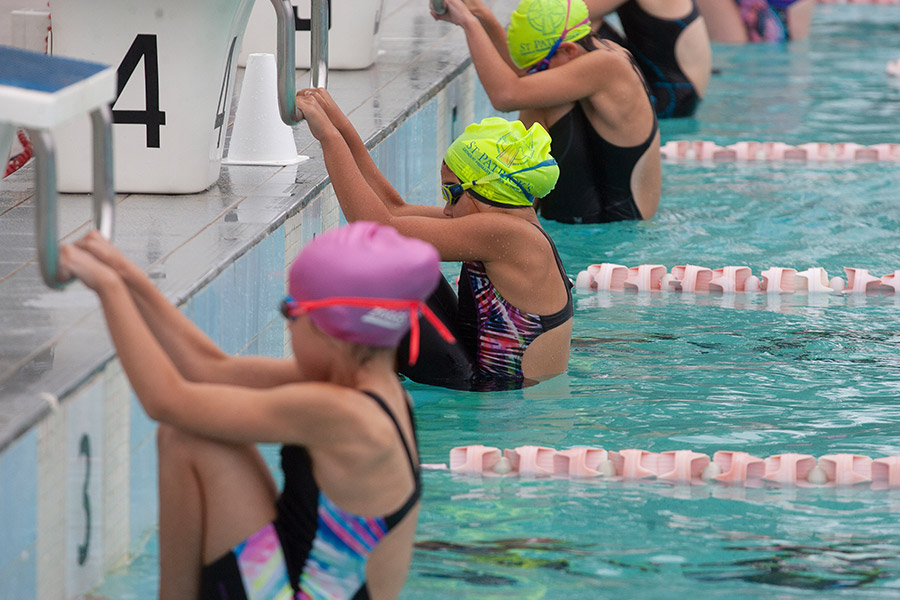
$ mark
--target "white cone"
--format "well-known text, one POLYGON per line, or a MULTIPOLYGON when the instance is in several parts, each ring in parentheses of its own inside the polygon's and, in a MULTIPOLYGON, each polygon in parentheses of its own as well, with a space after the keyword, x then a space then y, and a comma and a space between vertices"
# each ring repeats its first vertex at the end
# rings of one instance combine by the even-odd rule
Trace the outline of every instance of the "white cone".
POLYGON ((282 121, 279 114, 277 94, 277 79, 275 57, 271 54, 258 53, 249 55, 245 72, 231 136, 228 155, 223 161, 224 164, 237 165, 286 165, 295 164, 308 158, 297 153, 292 128, 282 121))

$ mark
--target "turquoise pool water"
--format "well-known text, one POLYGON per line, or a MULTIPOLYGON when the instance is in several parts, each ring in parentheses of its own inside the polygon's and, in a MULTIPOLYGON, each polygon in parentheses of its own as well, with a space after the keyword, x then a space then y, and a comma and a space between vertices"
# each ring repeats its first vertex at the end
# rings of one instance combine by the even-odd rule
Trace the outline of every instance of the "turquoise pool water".
MULTIPOLYGON (((843 452, 882 456, 900 452, 900 297, 704 296, 578 292, 575 327, 569 375, 523 391, 473 394, 409 384, 416 401, 422 462, 447 463, 449 448, 476 442, 508 449, 523 444, 696 451, 743 450, 762 456, 795 451, 815 455, 843 452)), ((726 487, 550 479, 478 478, 431 470, 425 474, 425 494, 412 570, 403 598, 642 598, 895 598, 900 596, 900 491, 726 487)), ((571 277, 591 263, 751 266, 756 274, 769 267, 825 267, 830 275, 843 275, 843 266, 867 268, 878 276, 900 268, 900 164, 863 163, 846 165, 665 164, 663 201, 659 215, 649 222, 574 227, 547 223, 571 277)), ((717 75, 697 119, 662 123, 663 139, 708 139, 724 145, 739 140, 854 142, 868 144, 900 141, 900 89, 884 75, 885 62, 900 57, 900 12, 895 7, 823 6, 818 9, 813 40, 799 46, 716 48, 717 75)), ((156 593, 156 548, 153 539, 127 572, 111 576, 99 593, 114 598, 154 598, 156 593)))

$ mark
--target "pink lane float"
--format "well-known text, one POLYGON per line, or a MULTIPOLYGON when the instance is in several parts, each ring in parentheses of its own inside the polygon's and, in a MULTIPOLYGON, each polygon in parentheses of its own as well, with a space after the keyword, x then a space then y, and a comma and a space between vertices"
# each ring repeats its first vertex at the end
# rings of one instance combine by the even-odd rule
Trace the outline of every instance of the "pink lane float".
POLYGON ((889 61, 886 67, 886 73, 891 76, 900 77, 900 59, 889 61))
POLYGON ((838 276, 830 278, 824 268, 815 267, 799 272, 793 268, 773 267, 761 272, 761 277, 754 276, 750 268, 745 266, 731 266, 714 269, 692 265, 674 266, 669 273, 665 266, 653 264, 634 267, 608 263, 590 265, 576 276, 575 287, 580 290, 605 291, 707 293, 727 294, 760 292, 770 294, 817 294, 896 295, 900 290, 900 269, 880 277, 872 275, 865 269, 845 267, 846 281, 838 276))
MULTIPOLYGON (((756 162, 783 162, 787 161, 808 162, 845 162, 858 161, 881 162, 900 162, 900 144, 886 143, 868 146, 844 142, 832 144, 817 142, 808 143, 795 146, 779 142, 742 141, 726 146, 720 146, 710 141, 682 141, 668 141, 660 150, 662 159, 670 161, 756 162)), ((895 65, 889 64, 889 72, 895 65)), ((895 67, 900 71, 900 63, 895 67)))
MULTIPOLYGON (((820 486, 826 487, 868 485, 873 489, 900 488, 900 455, 877 458, 847 453, 823 455, 817 458, 809 454, 788 453, 762 458, 739 451, 716 451, 711 459, 708 455, 688 450, 669 451, 657 453, 639 449, 608 450, 595 447, 581 447, 559 450, 544 446, 527 445, 505 450, 482 445, 454 447, 450 452, 449 470, 454 473, 483 476, 602 478, 618 481, 650 480, 695 485, 706 483, 718 483, 756 487, 770 485, 803 487, 820 486)), ((446 469, 446 465, 422 465, 429 470, 446 469)))

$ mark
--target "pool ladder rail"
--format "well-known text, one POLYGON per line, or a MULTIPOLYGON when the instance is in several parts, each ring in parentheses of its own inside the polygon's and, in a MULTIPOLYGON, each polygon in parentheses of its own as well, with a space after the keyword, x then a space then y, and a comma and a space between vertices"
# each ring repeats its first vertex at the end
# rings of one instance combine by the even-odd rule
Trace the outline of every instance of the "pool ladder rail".
MULTIPOLYGON (((51 130, 74 117, 86 113, 91 115, 93 142, 93 224, 108 239, 113 239, 115 196, 113 184, 112 117, 110 106, 116 95, 116 68, 80 60, 50 56, 0 45, 0 131, 0 138, 4 138, 3 131, 14 131, 18 126, 25 129, 33 147, 36 160, 35 175, 36 231, 37 251, 42 277, 48 286, 59 289, 65 285, 58 274, 56 158, 51 130)), ((9 146, 4 142, 0 154, 6 155, 9 146)))
MULTIPOLYGON (((289 126, 297 125, 302 119, 296 105, 295 58, 296 46, 294 8, 289 0, 271 0, 276 12, 277 20, 277 50, 276 54, 277 66, 279 110, 282 121, 289 126)), ((311 55, 310 60, 310 88, 326 88, 328 72, 328 48, 329 0, 312 0, 312 10, 310 32, 311 55)))
POLYGON ((609 450, 593 447, 577 447, 565 450, 556 450, 550 447, 529 445, 503 450, 485 445, 470 445, 453 448, 449 455, 449 465, 422 465, 425 469, 444 470, 466 475, 544 477, 603 478, 615 481, 636 480, 652 480, 686 484, 719 483, 752 487, 775 485, 803 487, 822 486, 830 487, 869 484, 874 489, 900 488, 900 455, 878 458, 846 453, 824 455, 817 458, 808 454, 788 453, 761 458, 742 451, 716 451, 711 460, 708 455, 690 450, 679 450, 656 453, 640 449, 609 450))
POLYGON ((687 264, 673 267, 670 272, 664 265, 649 264, 632 267, 611 263, 591 264, 577 275, 575 285, 578 290, 604 292, 616 291, 649 292, 715 293, 723 294, 744 293, 791 294, 827 294, 896 295, 900 290, 900 269, 879 277, 870 274, 867 269, 843 267, 847 278, 846 282, 840 277, 829 278, 823 267, 813 267, 799 272, 794 268, 771 267, 756 277, 748 266, 728 266, 715 269, 687 264))

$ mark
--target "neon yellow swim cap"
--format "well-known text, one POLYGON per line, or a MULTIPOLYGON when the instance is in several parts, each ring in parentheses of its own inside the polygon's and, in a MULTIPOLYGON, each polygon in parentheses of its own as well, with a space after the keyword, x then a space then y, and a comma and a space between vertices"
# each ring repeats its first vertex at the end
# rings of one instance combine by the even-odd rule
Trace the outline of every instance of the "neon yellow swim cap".
POLYGON ((551 137, 539 123, 533 124, 527 131, 521 121, 511 121, 498 117, 489 117, 476 124, 471 124, 448 148, 444 161, 454 174, 458 176, 465 189, 471 188, 481 196, 490 201, 512 206, 531 206, 536 198, 541 198, 554 189, 559 175, 559 168, 550 154, 551 137))
POLYGON ((588 10, 583 0, 521 0, 510 18, 510 24, 507 29, 507 41, 510 54, 518 68, 525 68, 544 58, 559 41, 575 41, 584 37, 591 32, 588 10))

